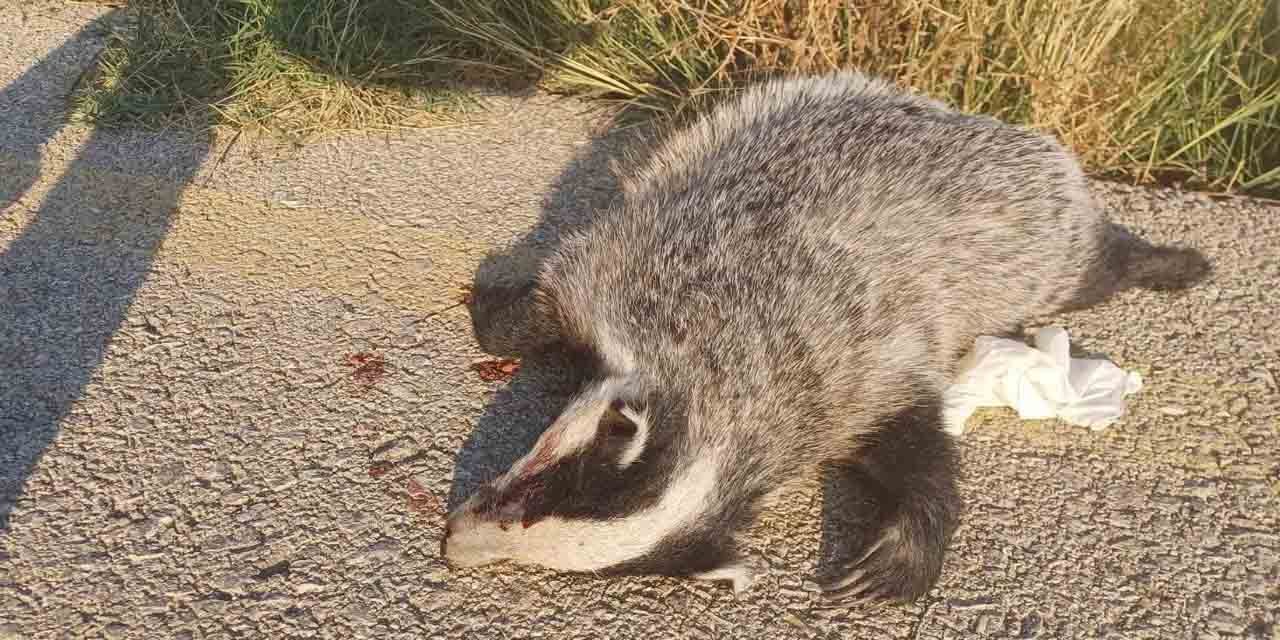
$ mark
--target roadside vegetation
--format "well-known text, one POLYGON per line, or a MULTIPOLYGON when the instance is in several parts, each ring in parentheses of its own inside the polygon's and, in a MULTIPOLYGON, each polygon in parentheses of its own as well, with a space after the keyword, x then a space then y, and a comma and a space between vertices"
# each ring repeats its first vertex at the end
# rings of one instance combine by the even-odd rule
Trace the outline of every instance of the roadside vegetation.
POLYGON ((251 127, 302 140, 342 130, 431 125, 475 107, 478 90, 522 91, 534 88, 575 95, 615 108, 621 121, 686 117, 761 75, 854 68, 882 74, 958 107, 1051 131, 1076 151, 1095 174, 1140 182, 1178 181, 1194 188, 1272 194, 1280 192, 1280 0, 163 0, 133 0, 134 24, 103 52, 98 72, 76 96, 79 114, 105 124, 251 127))

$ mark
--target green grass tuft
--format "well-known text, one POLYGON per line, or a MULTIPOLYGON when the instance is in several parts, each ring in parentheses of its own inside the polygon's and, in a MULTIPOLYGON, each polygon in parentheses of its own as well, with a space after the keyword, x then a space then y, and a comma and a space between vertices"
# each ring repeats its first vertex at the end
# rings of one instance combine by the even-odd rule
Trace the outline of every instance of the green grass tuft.
POLYGON ((1094 173, 1140 181, 1174 180, 1205 189, 1279 193, 1280 182, 1280 0, 548 0, 135 0, 136 28, 105 51, 97 78, 79 97, 80 113, 104 123, 152 126, 226 124, 263 129, 304 139, 338 130, 415 126, 439 122, 474 105, 475 89, 521 90, 535 86, 618 105, 622 117, 677 119, 696 112, 759 76, 852 67, 882 74, 959 107, 1049 131, 1073 148, 1094 173))

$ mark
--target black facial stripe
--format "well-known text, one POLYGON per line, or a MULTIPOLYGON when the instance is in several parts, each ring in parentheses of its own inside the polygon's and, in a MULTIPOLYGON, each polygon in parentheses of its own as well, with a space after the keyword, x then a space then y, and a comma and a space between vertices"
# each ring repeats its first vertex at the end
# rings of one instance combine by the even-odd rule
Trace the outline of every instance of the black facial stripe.
POLYGON ((740 457, 726 466, 719 484, 723 487, 749 487, 744 494, 736 495, 722 494, 713 499, 716 507, 712 507, 688 528, 674 532, 643 556, 609 569, 616 574, 637 573, 682 576, 705 572, 722 567, 737 558, 735 536, 750 522, 766 492, 763 488, 735 476, 751 473, 747 470, 759 465, 760 461, 749 457, 740 457))
POLYGON ((601 573, 618 575, 627 574, 651 574, 673 576, 683 576, 710 571, 728 564, 737 557, 732 537, 721 532, 705 528, 680 532, 665 539, 643 556, 606 569, 601 573))
POLYGON ((665 492, 671 478, 673 465, 677 462, 674 443, 682 436, 685 423, 684 413, 680 408, 648 398, 632 398, 625 402, 629 412, 642 405, 646 414, 645 440, 640 455, 623 469, 618 466, 621 456, 639 435, 639 428, 619 410, 612 407, 604 413, 593 441, 581 451, 557 461, 534 477, 525 480, 510 488, 496 505, 522 499, 524 525, 531 526, 551 515, 569 520, 578 519, 604 520, 623 517, 655 505, 665 492))
POLYGON ((605 520, 640 511, 657 503, 667 487, 670 476, 663 461, 657 460, 655 455, 620 469, 616 461, 625 443, 616 443, 612 437, 602 435, 583 451, 560 460, 530 481, 540 486, 538 491, 520 493, 525 499, 523 521, 529 526, 550 515, 570 520, 577 519, 605 520))

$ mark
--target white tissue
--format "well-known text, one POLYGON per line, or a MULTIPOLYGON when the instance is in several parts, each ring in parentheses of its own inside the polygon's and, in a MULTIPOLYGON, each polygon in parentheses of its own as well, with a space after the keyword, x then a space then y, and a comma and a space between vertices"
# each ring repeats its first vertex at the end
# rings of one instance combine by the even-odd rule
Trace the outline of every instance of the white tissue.
POLYGON ((944 419, 947 431, 955 435, 963 434, 967 420, 978 407, 1011 407, 1024 419, 1047 419, 1057 417, 1068 423, 1097 430, 1104 429, 1122 416, 1125 408, 1124 397, 1141 390, 1142 378, 1137 372, 1126 372, 1109 361, 1071 358, 1068 333, 1060 327, 1045 327, 1036 332, 1034 349, 1022 342, 985 336, 977 338, 973 351, 961 363, 959 376, 944 396, 944 419))

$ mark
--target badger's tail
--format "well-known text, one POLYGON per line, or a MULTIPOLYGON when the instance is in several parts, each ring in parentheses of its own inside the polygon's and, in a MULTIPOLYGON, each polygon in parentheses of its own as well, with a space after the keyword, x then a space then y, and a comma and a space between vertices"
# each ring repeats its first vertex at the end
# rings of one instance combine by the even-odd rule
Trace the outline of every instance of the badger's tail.
POLYGON ((1102 233, 1101 247, 1087 271, 1074 297, 1064 306, 1064 310, 1074 310, 1097 305, 1115 294, 1131 288, 1138 288, 1156 291, 1181 291, 1197 285, 1212 273, 1212 265, 1202 253, 1194 248, 1170 246, 1156 246, 1136 236, 1120 225, 1109 223, 1102 233))
POLYGON ((1175 291, 1190 288, 1205 279, 1211 272, 1212 268, 1206 257, 1195 248, 1170 246, 1156 246, 1132 235, 1126 229, 1113 224, 1108 236, 1109 250, 1120 258, 1123 269, 1121 273, 1121 289, 1137 287, 1157 291, 1175 291))

